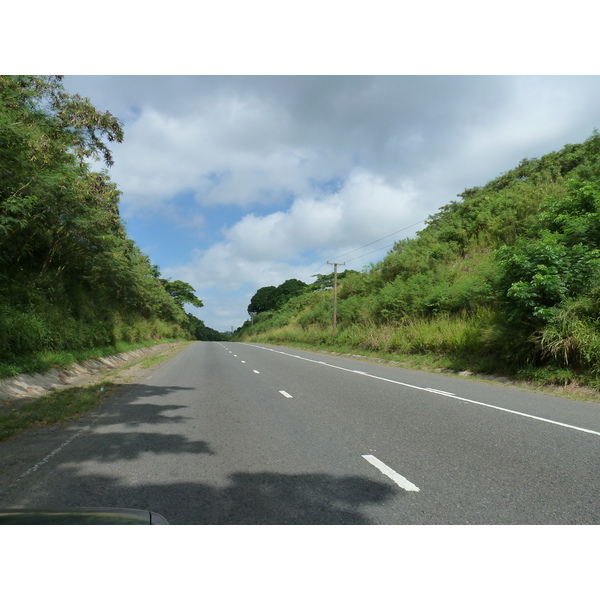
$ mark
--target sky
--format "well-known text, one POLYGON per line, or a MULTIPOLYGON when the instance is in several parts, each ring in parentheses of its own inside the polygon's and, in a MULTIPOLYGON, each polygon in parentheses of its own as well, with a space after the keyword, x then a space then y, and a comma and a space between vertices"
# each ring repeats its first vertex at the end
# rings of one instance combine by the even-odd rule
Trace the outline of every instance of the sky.
POLYGON ((396 240, 413 236, 425 226, 424 221, 466 189, 480 185, 516 166, 524 158, 532 158, 587 139, 600 124, 600 76, 409 75, 183 76, 66 76, 64 84, 69 91, 89 97, 97 109, 110 111, 124 124, 124 143, 111 145, 115 163, 108 173, 122 192, 120 209, 129 235, 166 277, 190 282, 205 305, 201 308, 185 307, 215 330, 230 331, 248 319, 247 305, 260 287, 280 284, 293 277, 310 284, 315 274, 333 272, 328 262, 346 263, 338 268, 360 270, 382 259, 396 240))

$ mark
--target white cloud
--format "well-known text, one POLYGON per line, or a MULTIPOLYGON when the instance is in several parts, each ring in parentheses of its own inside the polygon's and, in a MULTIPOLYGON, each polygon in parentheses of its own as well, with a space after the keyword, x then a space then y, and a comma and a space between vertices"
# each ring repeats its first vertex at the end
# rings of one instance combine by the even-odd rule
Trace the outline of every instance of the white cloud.
POLYGON ((126 119, 125 142, 115 149, 116 166, 110 172, 123 191, 123 208, 128 215, 156 208, 182 192, 193 192, 200 206, 235 205, 251 208, 257 204, 284 209, 291 198, 309 195, 315 183, 336 177, 347 178, 359 166, 393 184, 409 177, 416 180, 445 161, 447 181, 457 181, 460 172, 471 178, 475 165, 489 164, 488 172, 497 173, 496 165, 512 159, 516 148, 522 147, 520 159, 531 154, 530 148, 555 147, 557 143, 568 143, 572 128, 591 134, 590 114, 597 113, 598 79, 559 77, 185 77, 89 78, 82 80, 98 90, 104 80, 122 94, 113 99, 103 90, 99 107, 107 100, 126 119))
POLYGON ((394 188, 387 184, 379 177, 363 171, 353 173, 339 192, 322 197, 307 196, 296 199, 288 211, 274 213, 264 217, 258 217, 252 214, 248 215, 226 232, 225 239, 240 255, 250 260, 273 258, 289 260, 299 256, 303 251, 318 249, 324 252, 335 252, 347 247, 355 248, 399 229, 422 217, 415 203, 415 193, 408 182, 402 187, 394 188))
POLYGON ((308 179, 323 170, 319 163, 319 151, 289 144, 284 139, 286 128, 266 106, 246 106, 235 99, 208 110, 201 109, 193 114, 175 116, 158 112, 153 109, 143 111, 138 119, 128 126, 126 139, 123 146, 115 149, 116 165, 112 172, 124 193, 124 206, 131 212, 157 207, 179 193, 192 190, 200 204, 236 204, 244 206, 252 202, 278 203, 290 194, 298 194, 309 189, 308 179))
MULTIPOLYGON (((234 290, 246 283, 253 284, 256 289, 268 285, 277 285, 292 277, 304 280, 324 261, 334 258, 338 254, 353 250, 409 225, 425 216, 419 212, 414 191, 408 183, 401 189, 392 188, 375 175, 360 171, 353 174, 339 192, 321 197, 303 197, 295 200, 288 211, 279 211, 265 216, 247 215, 225 232, 224 239, 205 250, 196 250, 191 262, 169 270, 185 281, 195 282, 207 289, 234 290), (317 259, 301 261, 301 255, 310 251, 317 259)), ((363 264, 358 264, 352 268, 360 268, 363 264)))

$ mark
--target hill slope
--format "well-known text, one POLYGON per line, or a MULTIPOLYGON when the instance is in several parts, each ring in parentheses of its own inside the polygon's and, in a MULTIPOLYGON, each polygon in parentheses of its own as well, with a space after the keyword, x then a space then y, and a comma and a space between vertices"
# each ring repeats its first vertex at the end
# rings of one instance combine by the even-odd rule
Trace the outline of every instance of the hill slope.
POLYGON ((598 385, 600 359, 600 135, 596 131, 583 143, 570 145, 537 159, 525 159, 515 168, 479 188, 468 189, 426 221, 426 227, 411 239, 399 240, 383 260, 360 273, 352 272, 338 282, 337 335, 332 332, 333 292, 312 286, 276 311, 263 311, 237 331, 236 339, 317 345, 374 352, 385 355, 431 356, 447 367, 516 374, 563 383, 576 379, 598 385))

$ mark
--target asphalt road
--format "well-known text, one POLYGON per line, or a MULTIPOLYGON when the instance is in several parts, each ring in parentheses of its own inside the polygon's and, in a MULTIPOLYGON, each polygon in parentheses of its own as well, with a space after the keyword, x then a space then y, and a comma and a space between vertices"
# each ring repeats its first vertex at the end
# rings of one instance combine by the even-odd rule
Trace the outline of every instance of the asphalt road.
POLYGON ((124 386, 106 403, 70 427, 34 430, 0 445, 0 506, 7 508, 94 506, 147 509, 160 513, 174 524, 600 524, 600 404, 580 402, 454 377, 424 373, 345 358, 253 344, 198 342, 186 348, 143 380, 124 386))

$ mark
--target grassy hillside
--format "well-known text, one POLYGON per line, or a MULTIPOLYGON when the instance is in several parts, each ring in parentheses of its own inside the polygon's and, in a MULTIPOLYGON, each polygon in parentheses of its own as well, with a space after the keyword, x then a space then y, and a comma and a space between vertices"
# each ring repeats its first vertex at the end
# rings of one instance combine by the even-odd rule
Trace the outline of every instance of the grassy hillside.
POLYGON ((383 260, 360 273, 352 272, 338 282, 337 334, 332 334, 333 292, 312 285, 277 310, 261 312, 236 333, 237 340, 297 344, 408 358, 450 368, 518 375, 562 384, 575 380, 597 387, 600 377, 600 137, 596 131, 583 143, 570 145, 537 159, 525 159, 515 168, 479 188, 468 189, 426 221, 426 227, 411 239, 400 240, 383 260))

